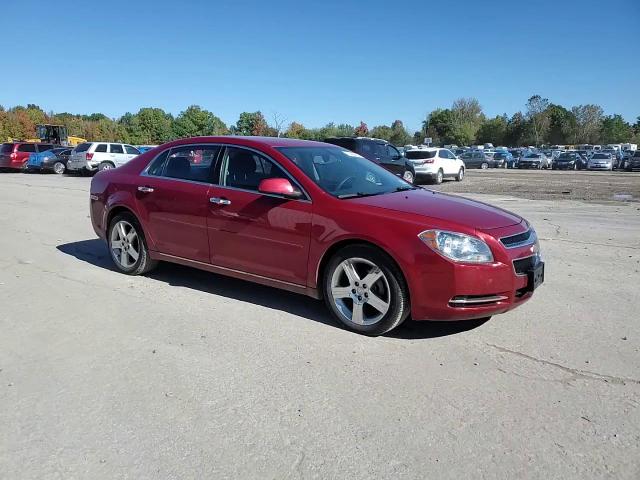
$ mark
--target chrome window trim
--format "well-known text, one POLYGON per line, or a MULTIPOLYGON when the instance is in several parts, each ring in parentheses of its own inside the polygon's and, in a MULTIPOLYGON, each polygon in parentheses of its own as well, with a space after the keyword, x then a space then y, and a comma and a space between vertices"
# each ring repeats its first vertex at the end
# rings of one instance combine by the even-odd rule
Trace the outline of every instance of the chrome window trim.
POLYGON ((256 190, 244 189, 236 187, 231 187, 223 184, 222 179, 223 174, 222 163, 219 174, 218 182, 215 186, 232 190, 248 192, 280 199, 285 198, 288 200, 312 202, 311 197, 308 193, 289 171, 279 162, 274 159, 269 155, 257 149, 241 145, 231 144, 221 144, 225 147, 225 151, 221 152, 222 154, 221 162, 224 162, 224 155, 225 157, 227 147, 232 147, 245 149, 261 155, 271 161, 280 168, 294 185, 298 187, 305 197, 300 199, 284 197, 277 195, 263 193, 256 190))
POLYGON ((144 169, 138 175, 142 177, 157 178, 201 185, 207 185, 215 187, 258 194, 264 196, 295 201, 302 201, 312 203, 311 197, 308 193, 294 177, 290 173, 287 169, 269 155, 257 149, 241 145, 230 143, 190 143, 188 144, 178 145, 162 150, 152 158, 144 169), (276 164, 300 190, 305 196, 305 198, 288 198, 276 195, 263 193, 256 190, 252 190, 226 186, 221 184, 222 168, 217 179, 218 183, 197 181, 163 176, 164 175, 152 175, 147 172, 156 159, 168 151, 169 153, 174 148, 196 146, 203 146, 205 145, 211 145, 220 147, 220 151, 216 160, 216 165, 214 165, 214 172, 218 161, 223 161, 226 147, 233 147, 246 149, 261 155, 276 164))
POLYGON ((492 303, 496 303, 502 301, 508 300, 510 298, 508 296, 500 295, 489 295, 491 296, 468 298, 461 298, 453 297, 449 302, 449 304, 460 305, 471 305, 492 303))

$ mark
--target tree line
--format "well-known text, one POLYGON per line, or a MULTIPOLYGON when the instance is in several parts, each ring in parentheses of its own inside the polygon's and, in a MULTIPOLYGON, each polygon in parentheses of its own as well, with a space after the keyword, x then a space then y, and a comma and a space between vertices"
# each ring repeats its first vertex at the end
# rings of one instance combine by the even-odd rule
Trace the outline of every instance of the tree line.
POLYGON ((530 145, 598 144, 631 142, 640 144, 640 115, 634 124, 627 123, 619 114, 605 115, 601 106, 589 104, 565 108, 535 94, 527 101, 524 111, 518 111, 510 117, 505 114, 490 118, 485 115, 478 100, 473 98, 459 98, 448 108, 437 108, 426 116, 419 131, 410 133, 400 119, 389 125, 380 125, 369 128, 364 121, 357 125, 331 123, 319 128, 308 128, 296 121, 289 122, 282 114, 274 113, 267 119, 261 111, 241 113, 235 124, 227 125, 213 113, 196 105, 190 106, 176 116, 159 108, 142 108, 136 113, 126 113, 119 118, 110 118, 100 112, 86 115, 46 112, 37 105, 17 106, 6 109, 0 106, 0 140, 34 138, 36 124, 48 123, 65 125, 70 135, 92 140, 116 141, 139 145, 153 145, 184 137, 218 135, 276 136, 313 140, 320 140, 333 136, 370 136, 387 140, 396 145, 419 144, 427 137, 433 138, 433 145, 455 144, 466 145, 489 143, 512 146, 530 145))

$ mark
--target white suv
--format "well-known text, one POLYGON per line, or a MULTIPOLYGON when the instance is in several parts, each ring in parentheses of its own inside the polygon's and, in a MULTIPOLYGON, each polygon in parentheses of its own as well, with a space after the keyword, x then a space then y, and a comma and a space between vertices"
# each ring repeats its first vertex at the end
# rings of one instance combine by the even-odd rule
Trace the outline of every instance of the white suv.
POLYGON ((139 150, 130 145, 119 143, 97 142, 87 142, 79 145, 73 149, 69 158, 67 165, 67 170, 71 172, 90 172, 115 168, 124 164, 141 153, 139 150))
POLYGON ((415 147, 405 151, 405 157, 413 163, 415 170, 416 183, 420 179, 427 179, 437 184, 441 184, 444 178, 455 178, 456 181, 461 181, 465 173, 465 164, 449 150, 443 148, 415 147))

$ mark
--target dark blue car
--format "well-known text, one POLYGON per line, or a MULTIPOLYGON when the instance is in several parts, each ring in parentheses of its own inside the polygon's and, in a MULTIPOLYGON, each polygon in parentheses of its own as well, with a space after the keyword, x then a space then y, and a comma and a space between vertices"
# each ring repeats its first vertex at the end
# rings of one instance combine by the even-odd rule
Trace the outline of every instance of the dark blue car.
POLYGON ((28 171, 41 171, 39 172, 50 171, 59 174, 63 174, 66 170, 67 163, 72 149, 67 147, 59 147, 37 153, 31 153, 25 165, 25 169, 28 171))

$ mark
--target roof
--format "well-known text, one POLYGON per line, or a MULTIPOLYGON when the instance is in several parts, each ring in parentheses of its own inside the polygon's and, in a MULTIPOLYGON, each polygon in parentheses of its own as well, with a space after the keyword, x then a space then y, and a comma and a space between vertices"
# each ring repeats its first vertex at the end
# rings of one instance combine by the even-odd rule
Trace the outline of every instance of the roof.
POLYGON ((321 142, 297 139, 292 138, 252 136, 219 136, 193 137, 180 139, 172 142, 177 145, 182 144, 198 142, 213 143, 217 142, 231 144, 235 144, 247 146, 278 147, 310 147, 327 146, 327 144, 321 142))

